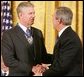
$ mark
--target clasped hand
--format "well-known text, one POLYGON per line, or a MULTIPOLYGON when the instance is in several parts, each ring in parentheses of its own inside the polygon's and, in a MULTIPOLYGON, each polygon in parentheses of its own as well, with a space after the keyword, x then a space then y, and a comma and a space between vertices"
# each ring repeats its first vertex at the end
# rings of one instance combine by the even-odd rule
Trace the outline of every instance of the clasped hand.
POLYGON ((34 74, 33 76, 42 76, 42 73, 46 70, 50 68, 48 67, 52 64, 38 64, 35 66, 33 66, 32 71, 34 74))

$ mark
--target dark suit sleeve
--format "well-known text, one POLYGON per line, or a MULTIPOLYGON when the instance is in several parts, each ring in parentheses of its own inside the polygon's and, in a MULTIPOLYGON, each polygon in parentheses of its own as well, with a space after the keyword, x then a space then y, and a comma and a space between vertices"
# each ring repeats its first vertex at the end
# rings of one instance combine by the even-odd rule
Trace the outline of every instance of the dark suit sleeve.
POLYGON ((55 53, 55 55, 52 66, 51 66, 49 70, 46 71, 42 74, 45 76, 59 76, 64 75, 62 74, 69 72, 67 71, 71 69, 70 68, 74 65, 72 64, 77 64, 73 62, 76 62, 74 61, 78 59, 75 58, 81 58, 79 56, 81 52, 78 51, 81 51, 82 48, 81 47, 80 41, 72 38, 73 39, 66 39, 61 42, 61 45, 59 45, 60 47, 59 46, 60 49, 57 48, 58 51, 55 51, 59 54, 56 55, 55 53))
POLYGON ((2 50, 2 55, 4 62, 7 67, 13 68, 17 71, 26 72, 28 73, 29 71, 26 70, 31 70, 30 65, 29 65, 18 60, 16 56, 15 55, 16 53, 14 49, 13 40, 11 38, 10 33, 6 32, 4 32, 2 39, 2 45, 1 50, 2 48, 1 52, 2 50))

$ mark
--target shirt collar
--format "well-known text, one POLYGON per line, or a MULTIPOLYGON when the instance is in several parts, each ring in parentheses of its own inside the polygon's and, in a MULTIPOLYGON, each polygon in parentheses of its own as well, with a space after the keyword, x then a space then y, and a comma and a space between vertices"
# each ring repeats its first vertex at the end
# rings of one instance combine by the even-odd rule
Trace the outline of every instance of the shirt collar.
POLYGON ((65 26, 58 34, 59 38, 60 37, 62 33, 63 33, 66 28, 71 27, 69 26, 65 26))
MULTIPOLYGON (((19 24, 19 25, 24 32, 26 33, 27 27, 26 27, 20 23, 19 24)), ((31 29, 30 26, 29 29, 31 29)))

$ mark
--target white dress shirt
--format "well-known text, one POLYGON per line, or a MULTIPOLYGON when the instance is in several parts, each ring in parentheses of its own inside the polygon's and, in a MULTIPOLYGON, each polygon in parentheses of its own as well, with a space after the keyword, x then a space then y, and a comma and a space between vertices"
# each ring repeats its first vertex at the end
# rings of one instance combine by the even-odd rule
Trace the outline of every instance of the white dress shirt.
MULTIPOLYGON (((18 24, 22 30, 26 33, 27 27, 26 27, 20 23, 18 24)), ((29 28, 30 28, 30 27, 29 26, 29 28)))

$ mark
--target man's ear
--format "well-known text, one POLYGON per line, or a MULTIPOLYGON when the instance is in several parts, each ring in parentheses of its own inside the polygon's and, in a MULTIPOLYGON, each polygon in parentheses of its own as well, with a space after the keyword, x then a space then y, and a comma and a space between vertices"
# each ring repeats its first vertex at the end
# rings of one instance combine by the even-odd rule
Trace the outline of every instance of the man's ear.
POLYGON ((22 13, 21 12, 17 15, 20 17, 22 17, 22 13))
POLYGON ((61 24, 64 24, 64 22, 62 18, 59 20, 60 25, 61 24))

